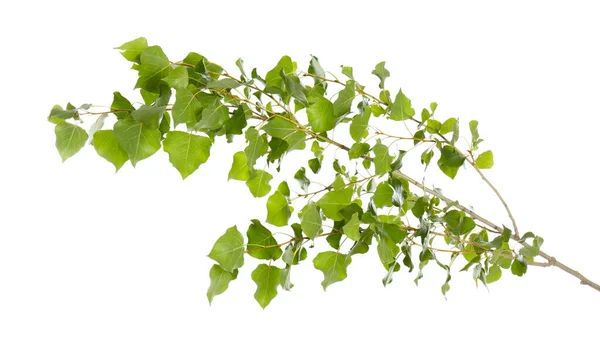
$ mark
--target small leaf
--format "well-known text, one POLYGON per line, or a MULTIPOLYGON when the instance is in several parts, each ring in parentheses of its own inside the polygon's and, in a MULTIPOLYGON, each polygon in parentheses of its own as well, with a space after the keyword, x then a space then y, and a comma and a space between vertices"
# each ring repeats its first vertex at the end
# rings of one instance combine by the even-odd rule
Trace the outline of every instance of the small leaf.
POLYGON ((502 274, 502 272, 501 268, 497 265, 492 265, 489 269, 487 274, 486 277, 486 283, 492 283, 497 281, 501 278, 502 274))
POLYGON ((170 131, 163 142, 164 146, 164 151, 169 154, 169 159, 172 164, 179 172, 184 180, 193 173, 202 164, 207 161, 210 155, 210 150, 212 143, 209 138, 179 131, 170 131))
POLYGON ((473 150, 477 150, 478 148, 478 144, 482 142, 483 140, 479 138, 478 125, 478 121, 474 120, 473 120, 469 122, 469 126, 472 137, 472 143, 471 141, 472 149, 473 150))
POLYGON ((321 78, 314 78, 315 85, 322 83, 323 83, 323 80, 319 79, 325 77, 325 72, 320 64, 319 60, 316 56, 312 56, 311 59, 308 70, 308 74, 309 73, 321 78))
POLYGON ((268 148, 268 144, 267 140, 265 136, 261 136, 256 128, 251 127, 246 130, 245 136, 248 146, 244 150, 247 158, 248 166, 252 167, 256 164, 256 160, 267 152, 268 148))
POLYGON ((401 121, 409 119, 413 117, 415 113, 415 111, 411 104, 411 100, 405 96, 401 89, 400 89, 398 93, 395 98, 394 102, 391 107, 390 117, 392 120, 401 121))
POLYGON ((308 187, 310 184, 310 180, 305 176, 306 171, 304 167, 302 167, 294 174, 294 179, 296 179, 300 185, 303 191, 307 192, 308 191, 308 187))
POLYGON ((390 76, 390 75, 389 71, 385 68, 385 61, 384 61, 377 64, 372 72, 372 74, 376 75, 380 80, 379 87, 381 89, 383 89, 386 78, 390 76))
POLYGON ((55 127, 56 143, 56 147, 61 157, 63 162, 81 150, 88 139, 88 135, 84 129, 76 125, 65 122, 60 122, 55 127))
POLYGON ((348 151, 348 155, 350 159, 355 159, 359 158, 368 153, 370 149, 370 145, 366 143, 357 142, 352 145, 352 146, 350 150, 348 151))
POLYGON ((280 258, 282 254, 281 248, 277 246, 277 242, 272 235, 272 233, 257 220, 253 220, 247 231, 248 242, 247 245, 247 253, 251 256, 257 259, 270 260, 276 260, 280 258))
POLYGON ((519 256, 513 260, 511 267, 511 270, 512 274, 520 277, 524 275, 526 273, 527 269, 527 265, 526 261, 519 256))
POLYGON ((245 182, 253 196, 257 198, 262 197, 266 195, 270 192, 271 188, 269 183, 272 179, 272 175, 264 170, 256 170, 251 173, 250 178, 245 182))
POLYGON ((301 227, 303 232, 308 238, 313 239, 321 232, 322 226, 322 221, 319 209, 318 209, 316 204, 313 202, 309 202, 305 207, 302 212, 301 219, 301 227))
POLYGON ((351 219, 344 225, 343 230, 345 235, 349 238, 355 241, 361 240, 360 239, 361 235, 360 234, 360 221, 358 217, 358 213, 353 213, 351 219))
POLYGON ((340 221, 345 218, 339 213, 342 209, 351 203, 351 198, 354 191, 350 188, 346 189, 337 191, 331 191, 322 196, 320 200, 317 203, 321 208, 324 214, 329 218, 335 221, 340 221))
POLYGON ((284 87, 284 81, 282 77, 282 71, 284 75, 288 74, 292 74, 294 69, 294 64, 289 56, 283 56, 275 67, 266 74, 265 79, 266 83, 264 91, 268 93, 275 93, 279 94, 283 93, 284 87))
POLYGON ((156 93, 160 93, 160 84, 165 82, 161 80, 168 76, 171 69, 169 59, 164 53, 161 47, 157 46, 150 46, 142 51, 140 58, 140 62, 138 70, 139 78, 135 87, 140 88, 148 92, 156 93))
POLYGON ((243 266, 244 262, 244 242, 242 234, 238 231, 236 225, 226 230, 226 233, 217 240, 208 256, 219 264, 224 270, 232 273, 237 269, 243 266))
POLYGON ((456 125, 457 119, 455 118, 449 118, 442 124, 439 130, 440 132, 440 134, 444 135, 448 133, 453 131, 454 129, 455 123, 456 125))
POLYGON ((366 105, 363 109, 362 113, 358 114, 354 116, 350 125, 350 133, 352 138, 357 142, 361 140, 364 136, 367 131, 369 121, 371 113, 371 107, 366 105))
POLYGON ((213 106, 203 109, 201 113, 201 117, 198 123, 194 127, 194 129, 203 129, 214 130, 219 129, 224 126, 229 119, 229 111, 227 107, 221 103, 217 105, 213 106))
POLYGON ((339 92, 337 97, 333 105, 333 111, 334 117, 338 118, 343 116, 350 112, 352 103, 355 97, 355 90, 354 81, 351 80, 347 82, 346 87, 339 92))
POLYGON ((493 153, 493 152, 488 150, 480 154, 477 158, 475 162, 476 166, 480 169, 487 169, 492 168, 494 164, 493 153))
POLYGON ((228 175, 228 179, 233 179, 243 181, 247 181, 250 176, 250 171, 248 167, 246 156, 245 152, 241 151, 234 154, 232 166, 230 170, 228 175))
POLYGON ((260 264, 252 273, 251 276, 252 280, 256 283, 257 287, 254 297, 255 299, 263 309, 268 306, 272 299, 276 297, 278 287, 280 283, 281 273, 281 269, 277 267, 264 264, 260 264))
MULTIPOLYGON (((291 211, 289 205, 289 203, 283 193, 278 190, 272 194, 269 198, 267 202, 267 222, 273 225, 281 227, 282 226, 286 226, 291 215, 291 211)), ((288 193, 289 195, 289 188, 288 193)))
POLYGON ((93 145, 99 155, 114 165, 117 171, 121 168, 128 159, 128 155, 124 148, 118 142, 114 135, 113 130, 101 130, 94 133, 93 145))
POLYGON ((463 164, 465 160, 465 157, 459 154, 452 146, 447 145, 441 148, 441 156, 438 161, 438 166, 442 172, 452 179, 454 179, 459 169, 463 164))
POLYGON ((235 80, 228 78, 223 78, 225 79, 215 80, 210 80, 206 86, 209 89, 215 89, 219 90, 230 89, 236 88, 241 86, 241 84, 235 80))
POLYGON ((168 76, 162 79, 172 88, 178 89, 187 87, 189 82, 188 69, 183 66, 178 66, 171 71, 168 76))
POLYGON ((376 145, 372 148, 375 155, 374 161, 375 167, 375 173, 378 175, 382 175, 386 173, 391 171, 392 158, 389 154, 388 147, 382 144, 380 139, 378 140, 376 145))
POLYGON ((354 80, 353 71, 353 67, 347 66, 342 66, 342 74, 343 74, 349 78, 349 79, 354 80))
POLYGON ((327 99, 323 97, 319 99, 315 102, 311 104, 307 107, 307 114, 309 123, 314 131, 319 133, 321 132, 325 132, 334 128, 336 124, 336 118, 333 111, 334 111, 333 104, 327 99))
POLYGON ((209 274, 210 280, 210 285, 207 292, 207 297, 209 301, 209 304, 211 304, 215 296, 219 295, 226 291, 231 280, 233 280, 233 274, 223 269, 219 265, 215 264, 210 270, 209 274))
POLYGON ((132 112, 131 116, 138 122, 144 123, 147 128, 157 129, 159 125, 159 119, 163 114, 165 110, 165 107, 161 106, 162 107, 143 105, 140 108, 132 112))
POLYGON ((329 285, 344 280, 347 276, 347 268, 352 260, 350 256, 344 254, 340 254, 339 252, 328 251, 319 253, 314 259, 313 262, 315 268, 323 272, 324 276, 324 280, 322 282, 323 289, 326 290, 329 285))

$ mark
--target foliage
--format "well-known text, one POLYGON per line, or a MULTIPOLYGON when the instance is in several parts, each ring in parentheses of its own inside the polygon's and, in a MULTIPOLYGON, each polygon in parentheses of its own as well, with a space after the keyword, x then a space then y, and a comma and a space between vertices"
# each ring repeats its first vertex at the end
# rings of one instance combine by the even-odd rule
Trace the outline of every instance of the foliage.
POLYGON ((212 146, 218 141, 234 142, 238 136, 246 146, 234 154, 228 179, 243 181, 252 195, 266 200, 265 224, 256 219, 251 221, 245 236, 233 225, 216 242, 208 256, 216 262, 209 272, 211 282, 207 295, 209 302, 227 289, 245 263, 245 255, 261 261, 250 275, 257 287, 255 298, 263 309, 276 297, 279 288, 291 290, 291 268, 307 259, 315 241, 324 239, 331 248, 311 255, 314 267, 322 272, 324 289, 346 278, 352 261, 373 248, 380 258, 384 285, 392 283, 394 274, 404 268, 411 272, 417 267, 415 284, 423 277, 425 265, 434 262, 448 273, 441 287, 444 296, 450 289, 451 272, 455 263, 463 264, 460 271, 471 270, 474 281, 485 286, 500 279, 504 269, 517 276, 525 275, 528 265, 554 265, 556 260, 539 250, 544 240, 530 233, 520 236, 509 208, 481 170, 490 168, 495 164, 491 150, 477 154, 481 142, 477 121, 469 122, 470 139, 468 145, 459 147, 460 127, 458 118, 440 119, 436 116, 437 103, 432 103, 417 116, 410 99, 401 89, 393 96, 384 83, 390 75, 383 62, 377 64, 372 72, 379 80, 379 96, 371 95, 353 76, 352 67, 342 66, 345 81, 325 72, 317 57, 311 57, 305 73, 289 56, 283 56, 276 65, 263 76, 255 69, 246 74, 241 58, 236 63, 241 73, 237 78, 202 55, 192 52, 179 62, 172 62, 159 46, 148 46, 146 38, 139 38, 117 47, 139 75, 136 83, 145 104, 136 107, 117 91, 111 105, 103 111, 95 111, 91 105, 54 107, 47 119, 55 125, 57 148, 63 161, 77 153, 89 139, 99 155, 119 169, 129 160, 133 166, 162 149, 168 154, 170 162, 185 180, 210 158, 212 146), (453 180, 464 166, 471 168, 487 183, 501 200, 511 220, 511 228, 496 225, 444 195, 437 189, 431 189, 402 172, 402 165, 415 161, 421 164, 424 172, 432 165, 453 180), (311 155, 294 175, 292 187, 290 176, 279 176, 280 167, 290 156, 303 157, 299 150, 311 155), (348 154, 327 165, 325 150, 344 150, 348 154), (289 240, 281 241, 267 226, 289 228, 289 240), (403 129, 408 135, 398 136, 378 130, 382 123, 387 128, 403 129), (314 177, 334 172, 333 178, 325 184, 315 183, 314 177), (96 119, 86 132, 82 124, 89 118, 96 119), (110 115, 114 116, 112 127, 104 122, 110 115), (548 263, 535 262, 537 255, 547 259, 548 263), (276 188, 273 179, 283 179, 276 188))

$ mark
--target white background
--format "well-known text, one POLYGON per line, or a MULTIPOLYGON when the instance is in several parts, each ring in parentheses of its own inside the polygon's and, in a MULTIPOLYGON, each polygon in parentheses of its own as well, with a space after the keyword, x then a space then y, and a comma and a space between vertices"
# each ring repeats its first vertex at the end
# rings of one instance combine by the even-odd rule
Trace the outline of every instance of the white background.
MULTIPOLYGON (((338 73, 340 64, 353 66, 356 78, 376 91, 377 79, 369 72, 383 59, 392 76, 388 83, 391 90, 401 86, 418 110, 432 101, 438 101, 440 118, 459 116, 464 126, 471 119, 479 120, 484 149, 493 149, 497 165, 487 174, 506 197, 523 232, 530 229, 545 238, 544 250, 596 281, 600 281, 597 171, 600 79, 599 13, 592 1, 445 2, 363 1, 226 1, 138 1, 67 2, 63 1, 3 3, 0 17, 2 125, 0 151, 0 343, 100 343, 307 342, 443 340, 447 342, 597 341, 600 294, 556 268, 532 268, 523 279, 508 275, 487 289, 475 286, 469 274, 455 272, 447 301, 439 292, 443 279, 434 263, 427 268, 418 288, 412 281, 415 275, 402 270, 387 289, 380 285, 384 272, 375 253, 355 257, 346 280, 323 291, 319 283, 323 275, 308 260, 293 273, 294 291, 280 293, 264 311, 255 303, 249 265, 210 308, 205 296, 211 262, 205 255, 224 230, 236 223, 243 233, 251 218, 265 219, 264 199, 252 199, 243 183, 226 181, 232 153, 244 146, 240 139, 233 145, 215 145, 210 161, 184 182, 162 152, 133 168, 128 164, 118 173, 89 146, 62 165, 55 149, 53 127, 45 119, 53 104, 109 104, 115 90, 135 98, 135 73, 113 47, 142 35, 162 47, 172 60, 182 59, 188 51, 197 51, 234 72, 238 56, 264 74, 286 53, 306 69, 311 53, 319 57, 325 69, 338 73)), ((445 194, 472 205, 495 221, 509 224, 502 208, 471 170, 460 170, 456 183, 444 185, 445 194)))

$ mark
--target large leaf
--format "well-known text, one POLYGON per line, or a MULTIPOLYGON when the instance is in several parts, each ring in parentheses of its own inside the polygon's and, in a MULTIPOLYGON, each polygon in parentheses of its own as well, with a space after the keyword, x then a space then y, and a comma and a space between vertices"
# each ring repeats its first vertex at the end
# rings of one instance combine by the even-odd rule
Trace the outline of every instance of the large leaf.
POLYGON ((438 166, 442 172, 452 179, 454 179, 459 169, 463 164, 465 160, 465 157, 458 153, 454 147, 447 145, 441 148, 441 155, 438 161, 438 166))
POLYGON ((252 280, 256 283, 257 287, 254 297, 255 299, 263 309, 268 306, 271 301, 277 294, 277 290, 280 283, 281 273, 281 269, 277 267, 264 264, 260 264, 252 273, 251 276, 252 280))
POLYGON ((174 125, 176 126, 180 123, 184 123, 191 124, 195 123, 196 119, 196 115, 202 111, 202 105, 196 96, 200 91, 193 92, 185 88, 177 89, 175 102, 173 106, 172 112, 174 125))
POLYGON ((162 79, 172 88, 178 89, 182 89, 187 87, 189 82, 188 68, 182 66, 178 66, 172 70, 167 77, 162 79))
POLYGON ((243 266, 244 262, 244 240, 242 234, 238 231, 236 225, 226 230, 226 233, 217 240, 208 256, 219 264, 224 270, 232 273, 237 269, 243 266))
POLYGON ((282 76, 282 72, 287 75, 293 73, 294 68, 292 60, 289 56, 283 56, 275 67, 267 73, 265 78, 266 82, 265 88, 265 92, 276 93, 282 93, 284 88, 284 80, 282 76))
POLYGON ((360 221, 358 215, 358 213, 353 213, 350 220, 343 226, 343 230, 345 235, 349 238, 355 241, 361 240, 360 239, 360 221))
POLYGON ((148 46, 146 38, 142 37, 133 40, 125 43, 120 46, 114 49, 122 50, 121 54, 129 61, 134 62, 139 62, 139 56, 148 46))
POLYGON ((210 150, 212 143, 209 138, 188 133, 179 131, 169 131, 164 141, 164 151, 169 154, 169 160, 180 173, 183 179, 187 178, 191 174, 202 164, 207 161, 210 155, 210 150))
POLYGON ((246 131, 245 135, 248 146, 244 150, 247 158, 248 166, 254 167, 257 159, 262 156, 267 152, 268 148, 268 143, 266 137, 262 135, 260 135, 257 129, 253 127, 249 127, 246 131))
POLYGON ((308 106, 307 111, 308 120, 314 132, 324 132, 330 130, 334 128, 336 124, 336 118, 333 111, 334 111, 333 104, 326 98, 322 97, 312 104, 308 106))
POLYGON ((351 80, 347 82, 346 87, 339 92, 338 96, 333 104, 333 109, 334 117, 338 118, 345 115, 351 111, 351 106, 353 101, 355 97, 355 82, 351 80))
POLYGON ((265 132, 274 137, 282 139, 286 139, 291 135, 298 130, 296 125, 285 119, 278 117, 274 117, 262 128, 265 132))
POLYGON ((392 158, 389 154, 388 148, 386 145, 382 144, 380 140, 378 140, 376 145, 372 148, 375 155, 374 161, 375 167, 375 173, 378 175, 382 175, 386 173, 391 171, 392 158))
POLYGON ((223 127, 229 118, 229 111, 227 107, 222 104, 217 104, 219 105, 209 107, 204 109, 201 113, 201 117, 198 123, 193 127, 196 129, 204 129, 215 130, 223 127))
POLYGON ((121 168, 128 159, 128 155, 124 148, 121 146, 114 135, 113 130, 100 130, 94 133, 93 145, 99 155, 114 165, 117 171, 121 168))
POLYGON ((363 109, 362 113, 358 114, 354 116, 350 125, 350 133, 352 138, 357 142, 361 140, 364 136, 367 131, 369 121, 371 113, 371 107, 366 105, 363 109))
POLYGON ((109 110, 114 113, 118 119, 125 119, 131 116, 131 114, 135 109, 129 100, 124 97, 118 92, 113 92, 113 101, 109 110))
POLYGON ((165 110, 165 106, 154 106, 142 105, 140 108, 132 112, 131 115, 136 121, 143 123, 149 128, 156 129, 159 125, 159 119, 163 114, 165 110))
POLYGON ((350 256, 344 254, 340 254, 339 252, 328 251, 319 253, 314 259, 313 262, 315 268, 323 272, 324 276, 324 280, 322 282, 323 289, 326 290, 329 285, 344 280, 347 276, 347 268, 352 260, 350 256))
POLYGON ((211 304, 215 296, 221 294, 227 290, 230 281, 234 279, 234 273, 225 270, 219 265, 215 264, 210 270, 209 274, 210 280, 210 284, 207 293, 207 297, 210 305, 211 304))
POLYGON ((249 227, 247 233, 248 240, 247 249, 247 253, 254 258, 268 260, 277 260, 282 254, 281 248, 277 246, 277 242, 272 235, 272 233, 257 220, 252 220, 252 223, 249 227))
POLYGON ((114 135, 123 148, 127 151, 130 160, 133 166, 134 166, 140 161, 149 157, 159 150, 161 145, 160 140, 161 135, 159 129, 150 129, 144 124, 131 119, 127 119, 117 121, 114 126, 114 135))
POLYGON ((322 226, 322 221, 321 217, 320 212, 317 206, 314 202, 309 202, 305 207, 302 212, 301 221, 301 227, 303 232, 308 238, 313 239, 321 232, 322 226))
POLYGON ((160 83, 163 82, 162 79, 168 76, 171 69, 169 59, 164 53, 161 47, 157 46, 150 46, 142 51, 140 58, 140 64, 138 70, 139 74, 139 78, 136 84, 136 88, 140 88, 146 91, 154 93, 160 93, 160 83))
POLYGON ((61 157, 63 162, 78 152, 85 144, 88 138, 88 135, 84 129, 76 125, 65 122, 60 122, 55 127, 56 147, 61 157))
POLYGON ((387 207, 385 206, 392 207, 392 196, 394 195, 394 191, 387 182, 383 182, 378 184, 377 188, 373 196, 373 201, 376 206, 380 208, 387 207))

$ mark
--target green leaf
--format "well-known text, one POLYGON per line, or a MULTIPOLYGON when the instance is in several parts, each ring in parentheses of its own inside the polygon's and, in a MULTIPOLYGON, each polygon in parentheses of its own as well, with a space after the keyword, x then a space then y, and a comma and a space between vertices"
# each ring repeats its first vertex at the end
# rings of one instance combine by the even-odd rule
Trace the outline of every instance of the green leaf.
POLYGON ((283 56, 275 67, 267 73, 265 78, 266 82, 265 88, 265 92, 270 93, 276 93, 280 94, 283 93, 284 85, 284 81, 282 77, 282 72, 287 75, 293 73, 294 68, 294 64, 289 56, 283 56))
POLYGON ((257 220, 252 220, 252 223, 249 227, 247 233, 248 240, 247 249, 247 253, 251 256, 257 259, 270 260, 276 260, 280 258, 283 252, 280 247, 277 247, 277 242, 272 235, 272 233, 257 220))
POLYGON ((172 88, 179 89, 186 88, 189 82, 188 69, 183 66, 179 66, 170 71, 168 76, 162 79, 172 88))
POLYGON ((253 196, 257 198, 262 197, 266 195, 270 192, 271 188, 269 183, 272 179, 272 175, 267 172, 263 170, 256 170, 251 173, 250 178, 245 182, 253 196))
POLYGON ((131 116, 131 114, 135 109, 131 103, 124 97, 118 92, 113 92, 113 101, 110 108, 111 112, 115 113, 118 119, 125 119, 131 116))
POLYGON ((114 135, 113 130, 99 130, 94 135, 93 145, 99 155, 114 165, 117 171, 121 168, 128 159, 128 155, 124 148, 121 146, 114 135))
POLYGON ((154 93, 160 93, 160 84, 163 78, 167 77, 171 71, 169 59, 164 53, 161 47, 157 46, 150 46, 142 51, 140 58, 140 63, 138 71, 139 73, 139 78, 135 87, 140 88, 146 91, 154 93))
POLYGON ((393 120, 401 121, 406 120, 411 118, 415 115, 415 111, 412 107, 410 99, 405 96, 401 89, 400 89, 398 93, 395 98, 394 102, 391 106, 391 110, 390 117, 393 120))
POLYGON ((198 123, 193 127, 196 129, 202 129, 215 130, 220 128, 224 126, 229 119, 229 111, 227 107, 222 104, 217 104, 219 105, 209 107, 201 111, 201 117, 198 123))
POLYGON ((288 144, 288 151, 297 150, 301 150, 305 149, 306 145, 305 138, 306 138, 306 134, 304 132, 300 131, 296 131, 285 139, 288 144))
POLYGON ((396 256, 400 253, 400 249, 396 243, 389 237, 385 236, 380 236, 378 242, 377 248, 378 254, 383 265, 387 267, 391 263, 395 262, 396 256))
POLYGON ((159 126, 159 130, 161 134, 161 139, 163 139, 167 132, 168 133, 171 129, 171 118, 168 112, 165 112, 160 122, 159 126))
POLYGON ((442 124, 439 130, 440 132, 440 134, 444 135, 448 133, 453 131, 454 129, 455 123, 456 125, 457 119, 455 118, 449 118, 442 124))
POLYGON ((75 108, 64 110, 63 109, 60 105, 55 105, 51 110, 51 111, 48 117, 48 121, 52 123, 57 124, 64 121, 65 119, 69 119, 74 117, 77 113, 77 109, 75 108))
POLYGON ((263 309, 268 306, 272 299, 276 297, 278 287, 280 283, 281 273, 281 269, 277 267, 264 264, 260 264, 252 273, 251 276, 252 280, 256 283, 257 287, 254 297, 255 299, 263 309))
POLYGON ((197 90, 193 92, 185 88, 177 89, 175 102, 173 106, 172 111, 174 126, 176 126, 181 123, 185 123, 189 126, 195 124, 197 115, 201 113, 204 104, 197 98, 203 94, 201 91, 197 90))
POLYGON ((319 172, 321 167, 321 163, 320 159, 316 158, 312 159, 311 158, 308 162, 309 167, 314 174, 320 173, 319 172))
POLYGON ((242 104, 234 111, 230 119, 225 123, 226 129, 226 135, 239 135, 243 133, 243 129, 247 126, 247 122, 245 112, 249 108, 244 104, 242 104))
POLYGON ((282 69, 281 73, 285 84, 286 89, 293 98, 299 103, 303 106, 308 105, 307 94, 306 88, 303 86, 299 78, 295 75, 286 75, 282 69))
POLYGON ((268 144, 267 140, 265 136, 261 136, 256 128, 250 126, 246 131, 245 135, 248 145, 244 151, 246 154, 248 166, 252 167, 256 164, 256 160, 267 152, 268 148, 268 144))
POLYGON ((392 205, 392 197, 394 193, 393 189, 390 186, 387 182, 383 182, 378 184, 377 188, 373 196, 373 202, 378 208, 382 208, 386 206, 391 207, 392 205))
POLYGON ((229 285, 230 281, 234 279, 233 273, 224 270, 220 265, 214 264, 209 273, 210 280, 210 284, 207 293, 207 297, 210 305, 211 304, 215 296, 219 295, 226 291, 229 285))
POLYGON ((233 159, 233 163, 228 175, 228 180, 233 179, 243 181, 247 181, 250 176, 250 171, 248 167, 246 156, 245 152, 241 151, 234 154, 233 159))
POLYGON ((289 292, 294 285, 291 282, 290 276, 291 270, 291 265, 286 265, 286 266, 282 271, 280 277, 280 284, 283 289, 289 292))
POLYGON ((88 139, 88 135, 84 129, 76 125, 65 122, 60 122, 55 127, 56 147, 61 157, 63 162, 78 152, 85 144, 88 139))
POLYGON ((476 225, 473 219, 465 215, 465 213, 461 211, 455 210, 451 210, 445 214, 443 218, 446 223, 453 234, 458 235, 463 235, 468 233, 474 229, 476 225))
MULTIPOLYGON (((281 227, 282 226, 286 226, 291 215, 291 210, 289 206, 289 203, 284 194, 278 190, 271 195, 268 199, 267 204, 267 222, 273 225, 281 227)), ((289 195, 289 188, 288 193, 289 195)))
POLYGON ((308 186, 310 185, 310 181, 306 176, 306 171, 304 167, 302 167, 294 174, 294 179, 296 179, 300 185, 303 191, 307 192, 308 190, 308 186))
POLYGON ((426 128, 425 128, 428 133, 434 134, 438 133, 441 129, 442 127, 442 123, 432 118, 431 118, 427 120, 427 124, 426 128))
POLYGON ((492 168, 494 164, 493 153, 493 152, 489 150, 480 154, 477 158, 475 162, 476 166, 480 169, 487 169, 492 168))
POLYGON ((148 46, 146 38, 142 37, 133 40, 125 43, 120 46, 114 49, 122 50, 121 54, 129 61, 134 62, 139 62, 139 56, 148 46))
POLYGON ((412 212, 415 217, 420 218, 424 215, 426 208, 428 205, 428 199, 425 197, 419 197, 412 208, 411 209, 412 212))
POLYGON ((487 274, 486 277, 486 283, 492 283, 497 281, 501 278, 502 274, 502 272, 501 268, 497 265, 492 265, 489 269, 487 274))
POLYGON ((326 290, 329 285, 344 280, 347 276, 347 268, 352 260, 350 256, 344 254, 340 254, 339 252, 328 251, 319 253, 314 259, 313 262, 315 268, 323 272, 324 276, 324 280, 322 282, 323 289, 326 290))
POLYGON ((212 143, 209 138, 188 133, 179 131, 170 131, 163 142, 164 146, 164 151, 169 154, 169 159, 172 164, 179 172, 184 180, 193 173, 202 164, 207 161, 210 155, 210 150, 212 143))
MULTIPOLYGON (((315 75, 319 77, 324 78, 325 76, 325 72, 316 56, 312 56, 311 59, 308 70, 308 73, 315 75)), ((318 78, 314 78, 315 84, 315 85, 319 84, 323 82, 324 81, 318 78)))
POLYGON ((377 64, 372 72, 372 74, 376 75, 380 80, 379 87, 381 89, 383 89, 386 78, 390 76, 390 72, 385 68, 385 61, 384 61, 377 64))
POLYGON ((114 134, 119 143, 128 153, 130 161, 134 167, 140 161, 149 157, 159 150, 161 146, 160 139, 161 135, 159 129, 150 129, 147 126, 132 119, 118 120, 114 126, 114 134))
POLYGON ((350 134, 353 139, 358 142, 364 137, 366 132, 367 132, 368 126, 369 121, 371 113, 371 107, 366 105, 363 109, 362 113, 358 114, 354 116, 350 125, 350 134))
POLYGON ((292 134, 298 130, 296 126, 289 121, 279 117, 275 117, 270 120, 262 128, 266 133, 272 136, 277 138, 284 139, 289 138, 292 134))
POLYGON ((340 91, 333 105, 333 113, 334 117, 338 118, 343 116, 350 112, 352 103, 355 97, 355 88, 354 81, 350 80, 346 84, 345 88, 340 91))
POLYGON ((322 226, 322 221, 320 212, 317 206, 314 202, 309 202, 302 211, 301 218, 301 227, 303 232, 308 238, 313 239, 321 232, 322 226))
POLYGON ((360 234, 360 221, 358 217, 358 213, 353 213, 351 218, 350 219, 343 227, 344 234, 349 238, 355 241, 361 240, 360 239, 361 235, 360 234))
POLYGON ((235 63, 237 67, 238 67, 240 71, 242 76, 246 78, 248 78, 245 72, 243 67, 243 63, 244 61, 240 58, 237 59, 235 63))
POLYGON ((142 105, 140 108, 132 112, 131 116, 137 121, 145 124, 147 128, 157 129, 159 125, 159 119, 163 114, 165 110, 164 106, 159 107, 155 106, 142 105))
POLYGON ((348 155, 350 159, 356 159, 361 157, 366 154, 367 154, 370 149, 370 145, 366 143, 357 142, 352 145, 350 150, 348 151, 348 155))
POLYGON ((483 140, 479 138, 478 125, 478 121, 474 120, 473 120, 469 122, 469 126, 472 137, 472 143, 471 141, 472 149, 473 150, 477 150, 478 148, 478 144, 482 142, 483 140))
POLYGON ((465 157, 458 153, 452 146, 447 145, 441 148, 441 156, 438 161, 438 166, 442 172, 452 179, 454 179, 459 169, 463 164, 465 160, 465 157))
POLYGON ((511 266, 511 270, 512 274, 520 277, 524 275, 526 273, 527 269, 527 264, 525 260, 522 257, 518 256, 518 257, 514 259, 511 266))
POLYGON ((241 84, 235 80, 228 78, 224 78, 226 79, 216 80, 210 80, 206 86, 209 89, 215 89, 219 90, 230 89, 236 88, 241 86, 243 84, 241 84))
POLYGON ((309 123, 314 131, 319 133, 321 132, 325 132, 334 128, 336 124, 336 118, 333 111, 334 111, 333 104, 326 98, 322 97, 314 103, 310 104, 307 108, 307 114, 309 123))
POLYGON ((372 148, 375 155, 374 161, 375 167, 375 173, 378 175, 382 175, 386 173, 391 171, 392 158, 389 154, 388 147, 382 144, 380 139, 378 140, 376 145, 372 148))
POLYGON ((354 80, 353 71, 353 67, 347 66, 342 66, 342 74, 343 74, 349 78, 349 79, 354 80))
POLYGON ((317 203, 321 208, 324 214, 329 218, 335 221, 340 221, 344 219, 340 212, 341 208, 342 209, 351 203, 351 198, 353 194, 352 188, 347 188, 347 189, 335 191, 331 191, 322 196, 320 200, 317 203))
POLYGON ((237 269, 243 266, 244 262, 244 240, 242 234, 238 231, 236 225, 226 230, 225 234, 220 237, 215 243, 211 251, 208 256, 219 264, 224 270, 232 273, 237 269))

